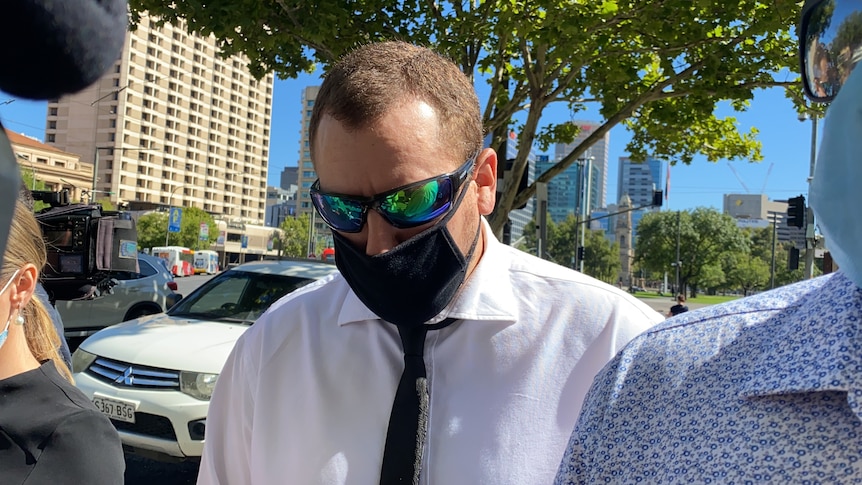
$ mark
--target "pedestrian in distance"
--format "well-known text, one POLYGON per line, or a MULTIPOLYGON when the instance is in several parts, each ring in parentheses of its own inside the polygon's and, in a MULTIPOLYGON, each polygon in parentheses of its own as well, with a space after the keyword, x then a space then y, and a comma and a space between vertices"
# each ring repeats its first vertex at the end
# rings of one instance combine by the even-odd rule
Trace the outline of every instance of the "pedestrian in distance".
POLYGON ((398 483, 532 485, 552 482, 582 399, 596 372, 629 340, 662 317, 619 289, 499 243, 484 218, 494 209, 498 159, 493 149, 484 148, 480 107, 471 81, 452 62, 427 49, 398 41, 362 45, 331 67, 316 98, 309 129, 311 155, 318 178, 311 188, 313 205, 332 231, 338 273, 302 288, 276 302, 237 342, 219 378, 207 416, 207 434, 198 484, 393 484, 398 483))
POLYGON ((671 317, 679 314, 684 313, 689 311, 689 309, 686 305, 686 297, 682 294, 678 294, 676 297, 676 304, 671 307, 668 312, 667 317, 671 317))
POLYGON ((858 36, 845 35, 860 28, 862 4, 859 0, 806 0, 798 30, 804 92, 814 102, 833 101, 827 111, 821 146, 809 194, 816 221, 840 271, 735 301, 689 312, 655 327, 633 340, 597 377, 587 397, 556 479, 556 484, 631 483, 862 483, 862 229, 862 223, 855 212, 862 175, 860 141, 862 137, 862 70, 855 65, 861 56, 858 36))
POLYGON ((114 485, 122 482, 125 467, 122 448, 118 434, 112 425, 73 384, 71 374, 59 353, 60 339, 42 302, 34 296, 40 272, 46 261, 46 250, 38 224, 30 209, 17 200, 0 271, 0 323, 0 365, 0 484, 75 484, 114 485))

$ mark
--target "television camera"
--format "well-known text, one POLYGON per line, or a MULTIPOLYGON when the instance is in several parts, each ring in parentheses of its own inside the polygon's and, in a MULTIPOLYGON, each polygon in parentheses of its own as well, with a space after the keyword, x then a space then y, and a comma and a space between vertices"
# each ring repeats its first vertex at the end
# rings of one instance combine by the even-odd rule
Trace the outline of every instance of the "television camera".
POLYGON ((134 221, 129 214, 119 211, 105 211, 100 204, 88 203, 70 203, 68 189, 60 191, 32 191, 33 199, 50 205, 34 215, 40 224, 47 249, 47 262, 42 275, 42 282, 52 301, 65 300, 92 299, 108 293, 117 282, 112 276, 113 271, 139 272, 137 257, 137 233, 134 221))

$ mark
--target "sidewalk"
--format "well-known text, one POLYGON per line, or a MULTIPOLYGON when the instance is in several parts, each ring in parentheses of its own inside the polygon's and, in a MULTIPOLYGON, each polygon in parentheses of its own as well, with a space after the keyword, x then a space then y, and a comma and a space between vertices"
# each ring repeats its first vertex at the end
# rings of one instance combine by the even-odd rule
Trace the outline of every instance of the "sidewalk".
MULTIPOLYGON (((645 303, 660 313, 665 314, 669 311, 670 307, 675 304, 675 299, 670 296, 665 297, 649 298, 637 298, 641 301, 645 303)), ((699 303, 689 303, 685 304, 692 310, 704 307, 710 305, 699 303)))

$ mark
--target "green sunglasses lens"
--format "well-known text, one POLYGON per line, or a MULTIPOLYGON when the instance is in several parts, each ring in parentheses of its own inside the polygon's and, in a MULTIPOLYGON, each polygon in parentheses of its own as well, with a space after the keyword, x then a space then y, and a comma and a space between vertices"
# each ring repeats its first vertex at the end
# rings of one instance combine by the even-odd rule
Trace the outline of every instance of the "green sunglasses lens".
POLYGON ((336 195, 318 194, 320 204, 316 204, 325 220, 333 226, 342 230, 346 230, 351 231, 360 229, 362 225, 362 219, 363 209, 362 205, 354 201, 336 195))
POLYGON ((419 186, 402 189, 385 197, 381 203, 380 208, 391 223, 407 227, 419 225, 429 222, 447 211, 452 201, 452 182, 448 179, 436 179, 419 186))

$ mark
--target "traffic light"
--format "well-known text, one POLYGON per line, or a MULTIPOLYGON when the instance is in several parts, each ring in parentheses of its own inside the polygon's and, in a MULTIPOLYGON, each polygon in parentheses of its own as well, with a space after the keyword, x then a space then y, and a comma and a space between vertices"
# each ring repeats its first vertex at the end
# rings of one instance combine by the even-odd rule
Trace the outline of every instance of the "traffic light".
POLYGON ((806 211, 805 202, 805 197, 801 195, 788 199, 787 218, 787 225, 791 227, 797 227, 802 228, 805 224, 805 215, 806 211))
POLYGON ((792 247, 789 252, 788 265, 788 270, 794 270, 798 269, 799 265, 800 251, 796 247, 792 247))
POLYGON ((578 247, 577 250, 577 259, 578 261, 582 261, 586 258, 584 258, 585 248, 583 247, 578 247))
POLYGON ((657 207, 662 207, 663 191, 661 190, 654 190, 653 197, 652 206, 657 207))

